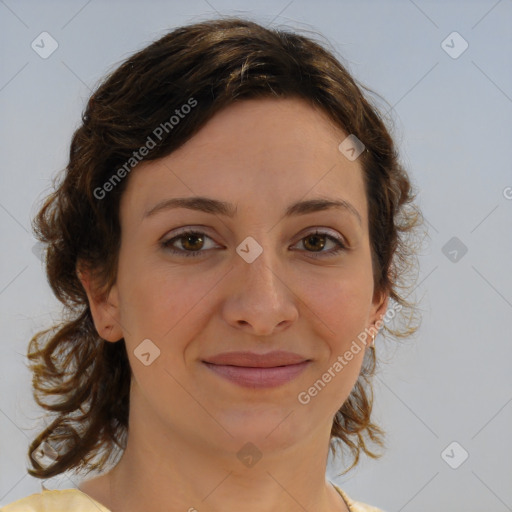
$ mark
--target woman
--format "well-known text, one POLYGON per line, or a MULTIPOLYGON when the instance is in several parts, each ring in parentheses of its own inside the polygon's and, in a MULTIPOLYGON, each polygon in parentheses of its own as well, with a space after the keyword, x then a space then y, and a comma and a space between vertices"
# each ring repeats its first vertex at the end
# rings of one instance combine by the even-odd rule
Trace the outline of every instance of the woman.
POLYGON ((101 473, 72 489, 37 493, 5 507, 4 512, 27 510, 130 512, 135 511, 379 511, 354 500, 324 477, 329 449, 347 448, 357 465, 361 452, 377 458, 369 443, 383 446, 383 431, 371 421, 372 398, 371 381, 376 361, 373 340, 380 327, 400 337, 413 332, 412 323, 394 331, 385 323, 401 309, 415 309, 403 295, 414 252, 408 238, 421 219, 407 174, 400 166, 393 142, 383 122, 344 67, 318 43, 296 34, 267 29, 253 22, 230 18, 178 28, 128 59, 94 92, 72 141, 66 175, 36 217, 35 230, 47 247, 46 271, 53 290, 70 312, 65 322, 35 336, 29 349, 36 401, 56 418, 30 445, 31 475, 44 479, 71 470, 101 473))

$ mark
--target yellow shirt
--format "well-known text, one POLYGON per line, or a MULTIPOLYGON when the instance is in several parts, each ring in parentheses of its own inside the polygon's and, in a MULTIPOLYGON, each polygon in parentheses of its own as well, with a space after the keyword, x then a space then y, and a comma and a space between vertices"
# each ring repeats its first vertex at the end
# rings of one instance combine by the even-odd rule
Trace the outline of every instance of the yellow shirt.
MULTIPOLYGON (((78 489, 50 490, 45 489, 41 493, 33 494, 27 497, 23 498, 1 508, 0 512, 110 512, 108 509, 78 489)), ((351 500, 340 488, 333 484, 335 488, 340 494, 346 503, 351 512, 383 512, 382 510, 365 504, 351 500)))

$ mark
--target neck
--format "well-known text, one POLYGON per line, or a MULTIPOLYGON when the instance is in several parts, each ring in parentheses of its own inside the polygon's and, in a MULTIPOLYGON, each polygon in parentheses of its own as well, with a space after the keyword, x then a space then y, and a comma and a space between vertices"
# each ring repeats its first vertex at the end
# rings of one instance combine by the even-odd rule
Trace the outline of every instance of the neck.
POLYGON ((156 512, 182 511, 199 512, 205 510, 229 512, 243 510, 247 512, 293 512, 312 510, 319 512, 348 511, 341 497, 325 478, 325 465, 319 464, 319 459, 303 452, 299 457, 284 453, 263 457, 252 467, 246 467, 238 460, 233 464, 226 462, 232 455, 222 458, 182 443, 168 444, 165 450, 149 455, 134 448, 135 443, 127 447, 121 460, 114 470, 109 473, 109 507, 112 512, 139 512, 145 510, 156 512))
POLYGON ((306 436, 298 435, 294 437, 291 431, 280 432, 286 422, 256 439, 252 434, 250 444, 245 434, 237 436, 227 432, 217 435, 222 429, 213 430, 208 437, 166 422, 152 414, 149 408, 136 415, 131 415, 127 445, 119 462, 111 472, 100 478, 97 486, 83 484, 80 489, 95 499, 91 490, 96 490, 97 501, 103 504, 112 512, 140 512, 148 509, 154 512, 184 511, 191 512, 215 511, 274 512, 348 512, 348 508, 340 495, 325 478, 329 445, 330 422, 317 426, 306 436))

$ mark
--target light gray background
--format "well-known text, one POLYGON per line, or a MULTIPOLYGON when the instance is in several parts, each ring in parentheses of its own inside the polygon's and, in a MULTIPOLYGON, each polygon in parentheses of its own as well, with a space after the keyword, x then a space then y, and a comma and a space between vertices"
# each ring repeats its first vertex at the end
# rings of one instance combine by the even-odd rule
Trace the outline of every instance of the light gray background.
MULTIPOLYGON (((387 361, 376 380, 376 417, 388 432, 386 455, 378 461, 364 458, 358 468, 336 481, 353 497, 390 511, 484 511, 503 512, 512 510, 512 396, 510 319, 512 311, 511 270, 512 234, 512 122, 512 1, 343 1, 267 0, 254 7, 252 2, 242 0, 119 2, 93 1, 0 1, 1 72, 0 76, 1 150, 0 224, 1 228, 0 275, 0 506, 39 490, 41 482, 26 475, 28 440, 34 435, 40 413, 31 399, 30 374, 24 365, 27 342, 34 332, 57 318, 60 308, 50 291, 39 260, 34 253, 29 219, 36 213, 36 204, 49 190, 51 176, 66 165, 70 139, 86 100, 100 78, 132 53, 173 27, 222 14, 242 14, 262 23, 319 31, 328 39, 356 77, 384 97, 393 107, 394 130, 403 159, 420 191, 420 199, 432 238, 420 258, 421 268, 417 295, 422 299, 423 323, 418 335, 395 349, 393 342, 377 342, 379 353, 387 352, 387 361), (42 59, 30 46, 42 31, 48 31, 60 46, 48 59, 42 59), (440 43, 455 30, 470 44, 467 50, 455 60, 446 53, 440 43), (455 263, 444 255, 441 248, 455 235, 469 250, 455 263), (453 440, 460 444, 444 458, 455 464, 466 450, 470 457, 455 470, 440 455, 453 440)), ((49 488, 73 485, 62 477, 46 484, 49 488)), ((453 41, 454 50, 461 48, 460 41, 453 41)))

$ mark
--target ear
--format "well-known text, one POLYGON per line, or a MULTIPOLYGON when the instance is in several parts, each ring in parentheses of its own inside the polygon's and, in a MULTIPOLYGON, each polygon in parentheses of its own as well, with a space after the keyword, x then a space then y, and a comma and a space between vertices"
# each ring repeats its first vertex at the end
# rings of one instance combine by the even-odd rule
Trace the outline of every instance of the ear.
POLYGON ((106 294, 100 290, 92 280, 90 272, 83 267, 81 268, 77 265, 76 273, 86 292, 95 327, 100 337, 109 342, 116 342, 123 338, 123 332, 121 328, 120 318, 118 290, 116 284, 113 285, 110 291, 106 294))
POLYGON ((376 326, 379 330, 383 323, 383 318, 386 313, 388 307, 389 301, 389 294, 386 292, 376 292, 373 299, 371 312, 370 319, 370 326, 376 326))

